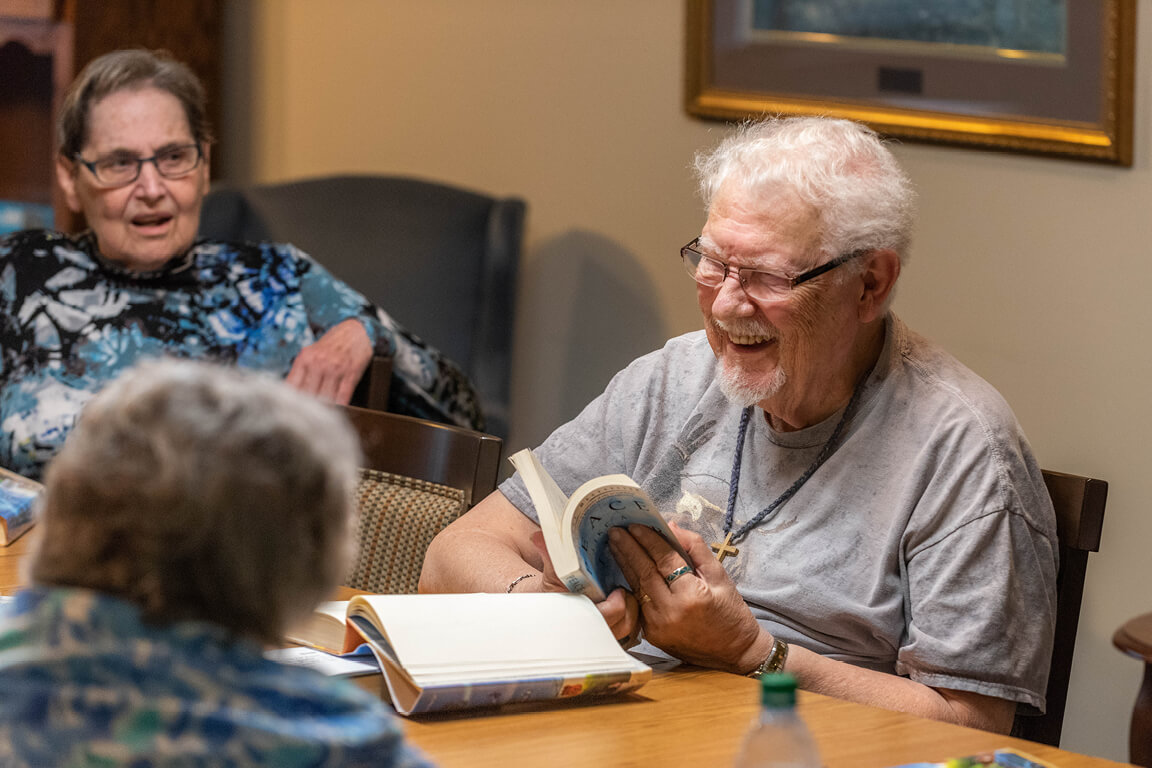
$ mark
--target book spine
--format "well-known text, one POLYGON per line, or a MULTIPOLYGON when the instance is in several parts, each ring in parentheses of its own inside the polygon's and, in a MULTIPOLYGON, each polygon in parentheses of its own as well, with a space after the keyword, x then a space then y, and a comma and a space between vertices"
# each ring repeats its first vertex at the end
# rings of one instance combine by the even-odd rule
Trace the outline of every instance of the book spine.
POLYGON ((651 670, 582 675, 575 677, 558 677, 425 687, 410 711, 414 714, 496 706, 532 701, 623 693, 638 688, 650 679, 651 670))

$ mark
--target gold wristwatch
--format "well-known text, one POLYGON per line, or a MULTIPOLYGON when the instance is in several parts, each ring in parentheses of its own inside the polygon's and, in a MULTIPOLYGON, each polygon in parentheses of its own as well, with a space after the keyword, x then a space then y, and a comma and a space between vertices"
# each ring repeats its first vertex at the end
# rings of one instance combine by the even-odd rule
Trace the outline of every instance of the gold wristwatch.
POLYGON ((752 672, 747 676, 757 679, 766 674, 778 673, 783 671, 787 658, 789 647, 787 643, 775 637, 769 654, 761 664, 752 672))

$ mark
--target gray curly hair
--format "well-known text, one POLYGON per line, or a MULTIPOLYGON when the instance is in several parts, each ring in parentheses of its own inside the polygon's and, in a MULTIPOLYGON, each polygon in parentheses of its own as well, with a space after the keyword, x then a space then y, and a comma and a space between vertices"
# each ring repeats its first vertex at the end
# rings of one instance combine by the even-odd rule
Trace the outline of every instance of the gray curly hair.
POLYGON ((40 538, 29 559, 28 575, 34 583, 90 588, 139 604, 146 620, 161 624, 181 620, 205 620, 266 642, 278 641, 287 625, 307 615, 347 571, 359 451, 358 441, 342 415, 330 406, 264 374, 203 363, 169 360, 143 364, 119 377, 85 407, 73 431, 46 471, 40 538))

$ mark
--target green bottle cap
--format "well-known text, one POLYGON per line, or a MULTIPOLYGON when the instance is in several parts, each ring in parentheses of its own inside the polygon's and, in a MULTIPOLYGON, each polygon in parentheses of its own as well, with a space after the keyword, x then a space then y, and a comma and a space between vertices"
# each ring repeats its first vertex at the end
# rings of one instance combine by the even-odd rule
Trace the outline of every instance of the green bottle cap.
POLYGON ((781 709, 794 708, 796 701, 796 692, 797 684, 794 676, 787 672, 764 674, 759 678, 761 686, 761 705, 768 708, 781 709))

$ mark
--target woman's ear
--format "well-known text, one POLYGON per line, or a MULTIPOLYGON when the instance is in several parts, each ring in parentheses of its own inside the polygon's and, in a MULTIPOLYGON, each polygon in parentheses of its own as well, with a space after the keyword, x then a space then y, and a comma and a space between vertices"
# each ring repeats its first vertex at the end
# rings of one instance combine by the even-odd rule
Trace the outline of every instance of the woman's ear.
POLYGON ((79 198, 76 191, 76 181, 75 174, 78 168, 73 161, 60 155, 56 160, 56 177, 64 196, 65 202, 74 213, 81 213, 81 208, 79 198))
POLYGON ((203 187, 203 194, 206 194, 210 188, 210 173, 211 151, 211 145, 206 142, 201 142, 201 151, 202 155, 201 166, 198 171, 201 175, 201 180, 203 187))
POLYGON ((901 270, 900 256, 892 249, 875 249, 866 256, 867 262, 861 277, 863 283, 858 308, 859 318, 864 324, 877 319, 885 313, 887 305, 901 270))

